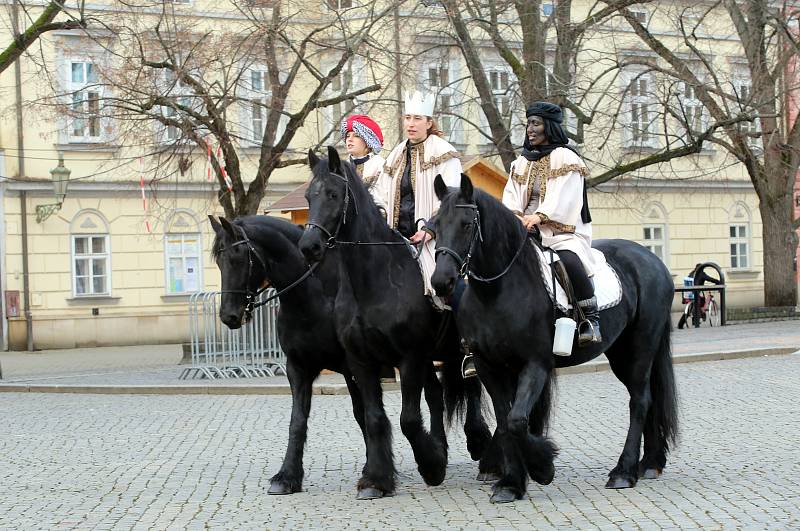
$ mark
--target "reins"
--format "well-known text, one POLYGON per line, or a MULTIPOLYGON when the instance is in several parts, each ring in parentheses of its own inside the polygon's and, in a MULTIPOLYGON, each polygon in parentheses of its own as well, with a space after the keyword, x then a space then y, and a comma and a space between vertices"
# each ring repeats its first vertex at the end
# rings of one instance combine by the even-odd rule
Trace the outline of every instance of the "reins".
MULTIPOLYGON (((332 248, 338 245, 365 246, 410 245, 407 241, 388 241, 376 242, 346 241, 337 239, 342 226, 346 224, 346 217, 352 191, 350 185, 348 177, 334 172, 328 172, 342 180, 345 184, 345 190, 344 205, 341 216, 333 233, 329 232, 326 228, 316 221, 310 220, 305 225, 306 228, 315 228, 321 231, 327 237, 325 246, 328 248, 332 248)), ((354 198, 353 205, 356 210, 355 215, 358 215, 358 208, 354 198)))
POLYGON ((483 237, 480 226, 480 211, 477 204, 456 204, 455 208, 467 208, 474 209, 475 213, 471 223, 471 232, 470 243, 467 249, 466 257, 462 258, 459 253, 450 248, 443 246, 437 246, 435 253, 437 256, 441 253, 451 256, 459 264, 459 276, 464 278, 468 277, 474 280, 486 283, 492 282, 501 278, 508 273, 520 255, 528 239, 527 235, 524 236, 520 245, 516 252, 508 264, 499 274, 489 277, 484 277, 476 273, 470 269, 470 264, 476 242, 484 243, 483 237))
MULTIPOLYGON (((255 309, 262 306, 279 297, 294 288, 308 278, 316 269, 319 263, 314 264, 298 278, 288 285, 262 301, 255 302, 257 297, 270 288, 268 287, 263 287, 253 291, 250 286, 253 266, 253 256, 255 256, 265 272, 267 271, 266 263, 252 243, 243 227, 239 226, 243 236, 243 239, 233 243, 228 247, 231 249, 240 245, 246 245, 248 253, 248 273, 245 290, 224 290, 220 293, 244 293, 246 297, 245 313, 250 317, 255 309)), ((221 246, 220 253, 226 250, 225 246, 221 246)))

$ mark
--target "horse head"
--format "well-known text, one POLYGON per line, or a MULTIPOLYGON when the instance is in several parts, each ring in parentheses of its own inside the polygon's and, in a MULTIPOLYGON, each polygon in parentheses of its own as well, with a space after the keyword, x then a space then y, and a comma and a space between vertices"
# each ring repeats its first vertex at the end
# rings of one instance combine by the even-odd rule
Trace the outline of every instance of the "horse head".
POLYGON ((320 159, 309 149, 308 158, 313 175, 305 194, 309 206, 308 221, 298 245, 306 259, 311 263, 321 261, 328 246, 332 246, 341 227, 345 223, 350 195, 350 183, 343 165, 335 148, 328 146, 328 159, 320 159))
POLYGON ((221 320, 231 329, 238 329, 247 321, 253 300, 259 289, 268 282, 265 263, 240 224, 230 222, 222 216, 217 220, 209 214, 209 220, 216 234, 212 249, 212 253, 221 273, 222 292, 219 314, 221 320))
POLYGON ((480 229, 477 204, 475 203, 473 184, 467 175, 462 174, 460 187, 449 189, 439 174, 435 179, 434 184, 435 191, 441 203, 435 222, 436 238, 436 267, 432 279, 432 285, 439 296, 446 296, 452 293, 458 277, 466 274, 470 254, 480 229))

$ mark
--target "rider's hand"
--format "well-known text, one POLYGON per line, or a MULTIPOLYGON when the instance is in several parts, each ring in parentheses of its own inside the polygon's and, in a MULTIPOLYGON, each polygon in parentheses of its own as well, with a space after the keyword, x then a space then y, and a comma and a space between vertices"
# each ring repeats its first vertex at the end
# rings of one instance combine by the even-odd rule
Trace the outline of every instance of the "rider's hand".
POLYGON ((542 220, 539 215, 534 213, 529 215, 519 216, 518 217, 522 223, 526 230, 531 231, 534 227, 536 225, 540 224, 542 220))
POLYGON ((423 230, 418 230, 415 234, 410 237, 410 241, 415 244, 420 242, 424 244, 430 238, 430 234, 423 230))

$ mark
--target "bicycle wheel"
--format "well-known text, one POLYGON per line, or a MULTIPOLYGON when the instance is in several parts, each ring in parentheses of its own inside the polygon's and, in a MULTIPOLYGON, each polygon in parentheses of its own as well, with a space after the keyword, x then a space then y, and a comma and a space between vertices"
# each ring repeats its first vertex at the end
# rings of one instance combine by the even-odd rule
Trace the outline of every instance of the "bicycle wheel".
POLYGON ((707 307, 707 323, 712 327, 716 326, 720 326, 721 320, 719 309, 715 300, 711 300, 707 307))

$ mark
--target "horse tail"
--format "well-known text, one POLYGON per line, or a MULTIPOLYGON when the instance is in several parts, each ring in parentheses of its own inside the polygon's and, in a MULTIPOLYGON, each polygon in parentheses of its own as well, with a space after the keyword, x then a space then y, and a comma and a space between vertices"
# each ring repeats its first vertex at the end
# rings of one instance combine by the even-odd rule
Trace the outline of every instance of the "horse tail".
POLYGON ((657 350, 651 370, 650 382, 652 402, 646 422, 651 425, 645 427, 653 433, 657 433, 664 446, 664 454, 668 451, 670 446, 676 443, 678 435, 677 391, 675 382, 671 349, 671 338, 672 326, 669 312, 667 312, 657 350))
POLYGON ((555 370, 552 369, 545 382, 539 397, 532 410, 529 421, 529 432, 534 435, 539 436, 545 436, 550 424, 550 420, 556 391, 556 379, 555 370))
POLYGON ((448 425, 452 425, 454 418, 460 423, 464 415, 467 397, 467 388, 465 384, 465 380, 462 375, 460 361, 457 357, 452 357, 443 363, 441 370, 441 380, 444 396, 446 418, 448 425))

